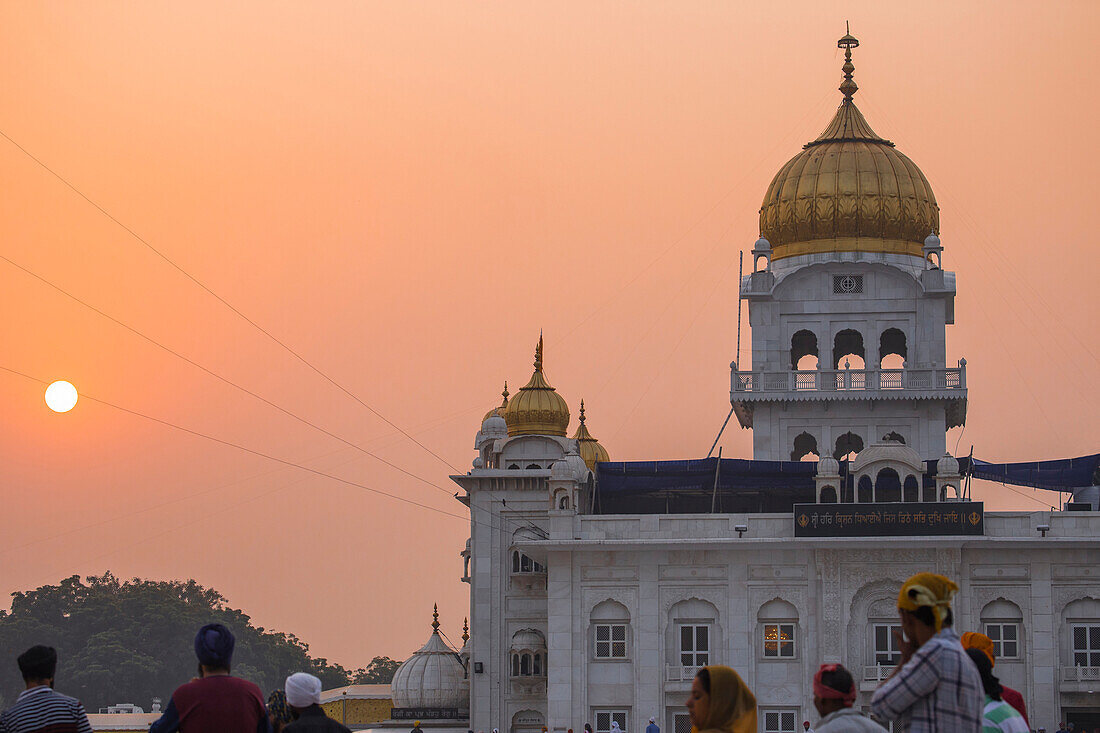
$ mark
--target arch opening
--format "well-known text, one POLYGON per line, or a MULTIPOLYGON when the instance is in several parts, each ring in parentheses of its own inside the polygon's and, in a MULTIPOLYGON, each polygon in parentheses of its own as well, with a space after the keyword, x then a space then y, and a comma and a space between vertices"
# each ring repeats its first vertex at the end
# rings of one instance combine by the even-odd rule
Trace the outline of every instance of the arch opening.
POLYGON ((920 490, 917 478, 913 475, 908 475, 905 480, 902 489, 903 501, 908 502, 918 502, 920 499, 920 490))
POLYGON ((833 456, 837 461, 846 460, 853 460, 864 447, 863 439, 858 435, 850 431, 837 438, 834 449, 833 456))
POLYGON ((878 473, 875 480, 874 495, 876 503, 885 502, 900 502, 902 498, 901 493, 901 483, 899 475, 893 468, 883 468, 878 473))
POLYGON ((836 489, 831 486, 826 486, 821 489, 821 494, 820 503, 837 503, 838 499, 836 489))
POLYGON ((792 370, 817 369, 819 353, 817 336, 813 332, 803 329, 793 335, 791 341, 790 361, 792 370), (802 366, 812 364, 812 366, 802 366))
POLYGON ((833 370, 840 369, 846 364, 848 368, 861 370, 865 368, 865 350, 863 337, 861 333, 854 329, 845 329, 835 334, 833 348, 833 370))
POLYGON ((873 503, 874 499, 873 486, 871 478, 865 475, 859 478, 858 485, 858 503, 873 503))
POLYGON ((820 457, 818 450, 816 437, 804 432, 795 437, 791 454, 791 461, 817 461, 820 457))

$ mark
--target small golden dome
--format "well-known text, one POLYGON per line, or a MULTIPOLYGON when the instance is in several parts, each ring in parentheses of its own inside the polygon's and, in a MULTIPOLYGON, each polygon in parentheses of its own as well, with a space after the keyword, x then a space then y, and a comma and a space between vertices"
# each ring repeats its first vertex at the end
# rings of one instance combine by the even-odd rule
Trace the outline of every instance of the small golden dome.
POLYGON ((484 415, 482 422, 495 415, 503 418, 505 409, 506 409, 508 402, 509 394, 506 381, 505 380, 503 392, 502 390, 503 401, 501 405, 490 410, 484 415))
POLYGON ((804 254, 849 251, 902 253, 921 257, 924 238, 939 229, 939 208, 929 183, 920 169, 891 143, 876 134, 851 99, 858 89, 852 77, 851 49, 859 44, 855 38, 847 34, 837 45, 845 50, 843 101, 824 132, 781 168, 770 184, 760 210, 760 234, 773 245, 772 260, 804 254))
POLYGON ((578 428, 572 439, 578 440, 578 453, 590 470, 595 470, 595 463, 610 461, 608 451, 590 434, 586 426, 584 402, 582 398, 580 407, 578 428))
POLYGON ((507 424, 509 436, 532 434, 552 435, 564 437, 569 423, 570 415, 566 402, 545 379, 542 368, 543 340, 541 334, 536 350, 534 366, 535 370, 529 382, 508 402, 504 412, 504 418, 507 424))

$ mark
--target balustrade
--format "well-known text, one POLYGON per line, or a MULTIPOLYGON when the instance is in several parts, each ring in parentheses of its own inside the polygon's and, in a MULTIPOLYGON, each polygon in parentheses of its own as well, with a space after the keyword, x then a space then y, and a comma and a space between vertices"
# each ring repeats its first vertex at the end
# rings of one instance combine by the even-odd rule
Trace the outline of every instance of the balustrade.
POLYGON ((965 390, 965 364, 957 367, 926 369, 882 369, 794 370, 745 372, 737 371, 733 373, 732 384, 734 393, 822 392, 897 390, 965 390))

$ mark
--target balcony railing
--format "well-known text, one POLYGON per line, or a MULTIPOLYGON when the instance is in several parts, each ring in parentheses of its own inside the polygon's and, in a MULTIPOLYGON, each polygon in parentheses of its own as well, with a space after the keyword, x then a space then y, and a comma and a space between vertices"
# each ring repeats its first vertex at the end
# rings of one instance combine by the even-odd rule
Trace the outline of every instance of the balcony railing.
POLYGON ((965 363, 957 367, 937 368, 872 369, 755 371, 734 371, 732 375, 732 392, 735 400, 759 398, 765 395, 774 396, 778 393, 821 393, 887 391, 900 390, 933 392, 966 390, 965 363))
POLYGON ((863 681, 868 682, 880 682, 886 680, 894 670, 895 665, 870 665, 864 666, 863 673, 863 681))
POLYGON ((1100 667, 1094 667, 1077 666, 1073 667, 1064 667, 1062 677, 1065 682, 1081 681, 1082 682, 1095 682, 1100 681, 1100 667))
POLYGON ((696 666, 666 665, 666 681, 671 682, 691 682, 702 667, 696 666))

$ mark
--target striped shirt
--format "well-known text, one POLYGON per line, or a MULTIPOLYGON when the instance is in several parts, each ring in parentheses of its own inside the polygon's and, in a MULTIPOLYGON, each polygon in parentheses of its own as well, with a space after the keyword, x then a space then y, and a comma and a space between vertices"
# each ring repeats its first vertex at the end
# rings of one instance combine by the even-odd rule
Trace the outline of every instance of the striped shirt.
POLYGON ((963 649, 958 635, 949 627, 939 632, 917 650, 909 661, 875 691, 871 703, 871 711, 882 719, 899 722, 900 729, 914 733, 980 733, 984 703, 984 691, 978 670, 963 649))
POLYGON ((1030 733, 1030 729, 1024 718, 1007 702, 994 700, 987 695, 985 699, 985 704, 983 716, 982 733, 1030 733))
POLYGON ((43 685, 27 689, 21 693, 12 707, 0 714, 0 733, 92 733, 92 729, 85 714, 82 704, 77 700, 54 691, 51 687, 43 685))

